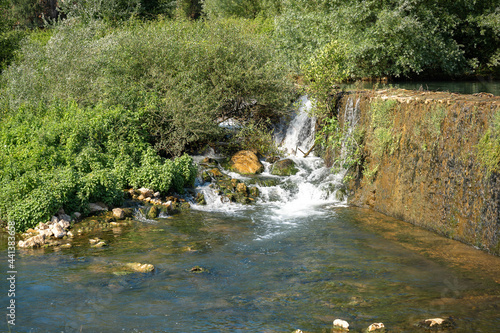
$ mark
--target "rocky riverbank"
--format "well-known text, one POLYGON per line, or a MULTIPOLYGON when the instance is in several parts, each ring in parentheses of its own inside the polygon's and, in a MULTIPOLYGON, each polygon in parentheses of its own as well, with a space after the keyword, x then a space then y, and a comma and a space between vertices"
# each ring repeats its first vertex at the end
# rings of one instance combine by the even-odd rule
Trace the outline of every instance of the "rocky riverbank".
MULTIPOLYGON (((47 222, 40 223, 33 229, 29 229, 19 237, 18 247, 23 248, 37 248, 46 247, 67 248, 72 247, 72 242, 75 237, 88 237, 90 246, 98 248, 107 246, 106 241, 98 238, 91 238, 96 230, 104 231, 119 227, 126 227, 130 225, 133 219, 139 220, 143 219, 152 220, 171 216, 191 208, 191 204, 206 205, 206 199, 202 192, 196 193, 191 189, 186 189, 187 193, 183 195, 170 195, 161 197, 160 193, 146 188, 125 190, 127 198, 126 205, 122 207, 108 207, 101 203, 91 203, 89 207, 90 213, 88 217, 82 219, 82 214, 76 213, 69 217, 62 209, 47 222)), ((198 178, 201 183, 210 183, 210 187, 223 203, 229 203, 250 204, 255 203, 260 193, 256 184, 267 186, 274 186, 279 183, 280 179, 265 179, 255 178, 244 181, 234 178, 227 174, 217 160, 207 157, 200 162, 198 166, 199 171, 198 178)), ((263 171, 264 167, 255 153, 250 151, 240 151, 226 162, 226 168, 247 176, 257 174, 263 171)), ((271 173, 282 176, 286 176, 296 173, 295 163, 289 159, 275 161, 271 169, 271 173)))

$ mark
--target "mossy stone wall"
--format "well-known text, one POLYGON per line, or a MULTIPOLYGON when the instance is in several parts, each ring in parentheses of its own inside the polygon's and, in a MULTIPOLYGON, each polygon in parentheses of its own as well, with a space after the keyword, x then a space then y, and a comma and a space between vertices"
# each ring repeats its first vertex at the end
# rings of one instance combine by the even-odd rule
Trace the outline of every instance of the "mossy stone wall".
MULTIPOLYGON (((398 90, 351 92, 343 96, 340 102, 340 111, 353 99, 358 107, 358 131, 362 131, 363 135, 361 164, 350 171, 349 190, 349 202, 353 205, 372 209, 453 238, 500 256, 500 175, 498 171, 500 155, 499 138, 495 138, 495 119, 499 119, 500 98, 486 94, 466 95, 398 90), (485 164, 480 152, 486 135, 493 136, 489 141, 490 163, 485 164)), ((344 113, 339 111, 339 118, 342 123, 344 113)))

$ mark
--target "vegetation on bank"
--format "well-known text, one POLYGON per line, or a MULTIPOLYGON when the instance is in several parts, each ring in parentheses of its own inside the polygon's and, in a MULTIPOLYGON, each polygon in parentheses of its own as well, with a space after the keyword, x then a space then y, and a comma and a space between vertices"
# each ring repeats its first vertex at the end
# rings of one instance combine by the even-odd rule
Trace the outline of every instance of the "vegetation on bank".
MULTIPOLYGON (((393 0, 389 1, 289 0, 146 0, 78 1, 0 0, 0 195, 0 220, 15 220, 20 231, 46 219, 62 207, 68 212, 85 211, 91 201, 101 201, 113 205, 120 204, 124 187, 149 187, 160 192, 181 191, 193 182, 194 169, 191 159, 184 154, 214 142, 226 141, 226 147, 257 149, 263 154, 276 154, 269 129, 272 122, 285 115, 297 92, 298 81, 317 102, 315 113, 324 124, 324 145, 359 147, 362 135, 355 133, 347 138, 340 136, 335 118, 336 83, 366 77, 407 77, 440 75, 453 76, 499 73, 500 45, 498 0, 475 2, 460 0, 453 3, 393 0), (232 117, 243 126, 234 132, 225 130, 220 124, 232 117)), ((359 155, 341 160, 343 167, 358 163, 359 155)), ((387 133, 379 126, 381 146, 386 140, 387 133)))

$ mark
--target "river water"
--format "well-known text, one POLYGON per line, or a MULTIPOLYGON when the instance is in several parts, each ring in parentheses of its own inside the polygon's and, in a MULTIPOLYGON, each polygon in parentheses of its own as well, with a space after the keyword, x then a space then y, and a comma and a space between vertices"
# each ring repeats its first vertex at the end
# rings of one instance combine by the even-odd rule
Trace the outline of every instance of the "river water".
POLYGON ((500 96, 500 81, 496 80, 491 80, 481 79, 483 80, 469 81, 404 81, 389 83, 382 83, 360 82, 343 86, 343 88, 347 90, 358 89, 372 89, 376 88, 380 89, 395 88, 414 90, 432 91, 441 92, 446 92, 464 94, 488 93, 496 96, 500 96))
MULTIPOLYGON (((280 185, 261 188, 261 199, 255 205, 222 204, 207 185, 199 182, 197 190, 206 193, 208 204, 174 216, 153 221, 137 220, 129 225, 93 233, 109 242, 107 248, 91 248, 86 237, 77 237, 70 249, 19 250, 17 254, 16 326, 11 328, 11 332, 289 332, 298 329, 308 332, 331 332, 333 319, 341 318, 351 323, 351 332, 363 332, 372 322, 383 322, 390 332, 425 332, 414 324, 423 319, 452 316, 456 324, 455 332, 499 332, 500 321, 500 259, 460 243, 371 211, 351 207, 337 199, 336 192, 341 186, 341 175, 333 175, 317 157, 298 158, 293 152, 307 149, 314 130, 309 120, 299 114, 280 140, 300 169, 298 175, 280 179, 280 185), (156 267, 153 273, 126 273, 119 269, 120 264, 132 262, 150 263, 156 267)), ((0 284, 2 307, 7 306, 7 283, 3 278, 0 284)), ((0 234, 1 252, 6 253, 6 234, 0 234)), ((7 272, 7 259, 2 257, 0 271, 7 272)), ((0 331, 9 332, 5 322, 0 322, 0 331)), ((302 99, 303 109, 308 107, 308 100, 302 99)), ((267 167, 263 177, 271 177, 267 167)))

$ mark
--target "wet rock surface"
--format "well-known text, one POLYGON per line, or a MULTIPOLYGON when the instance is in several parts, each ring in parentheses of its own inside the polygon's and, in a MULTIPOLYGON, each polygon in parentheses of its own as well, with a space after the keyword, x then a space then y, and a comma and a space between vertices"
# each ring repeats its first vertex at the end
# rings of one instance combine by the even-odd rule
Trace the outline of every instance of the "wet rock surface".
POLYGON ((273 164, 270 172, 271 174, 281 176, 289 176, 294 175, 299 171, 297 167, 296 166, 294 161, 290 159, 284 159, 279 161, 278 161, 273 164))

